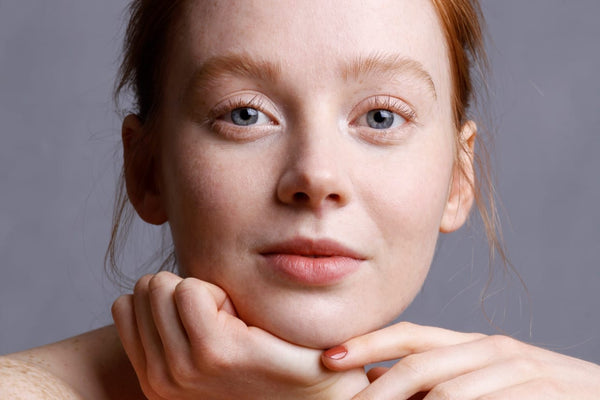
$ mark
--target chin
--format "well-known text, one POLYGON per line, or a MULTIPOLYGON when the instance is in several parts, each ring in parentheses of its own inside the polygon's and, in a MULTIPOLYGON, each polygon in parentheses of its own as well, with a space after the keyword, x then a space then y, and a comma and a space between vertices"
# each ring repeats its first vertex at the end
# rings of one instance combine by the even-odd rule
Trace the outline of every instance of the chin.
POLYGON ((336 346, 354 337, 370 332, 372 330, 356 329, 347 329, 343 330, 326 327, 321 328, 315 327, 307 327, 307 329, 281 329, 280 332, 270 332, 275 335, 291 343, 306 347, 323 350, 336 346))
POLYGON ((302 346, 318 349, 328 349, 344 342, 351 338, 365 334, 383 327, 394 319, 398 313, 385 315, 378 313, 357 310, 356 307, 317 307, 306 304, 300 307, 296 304, 289 307, 271 307, 269 311, 255 313, 250 310, 238 310, 241 319, 249 325, 260 328, 288 342, 302 346))

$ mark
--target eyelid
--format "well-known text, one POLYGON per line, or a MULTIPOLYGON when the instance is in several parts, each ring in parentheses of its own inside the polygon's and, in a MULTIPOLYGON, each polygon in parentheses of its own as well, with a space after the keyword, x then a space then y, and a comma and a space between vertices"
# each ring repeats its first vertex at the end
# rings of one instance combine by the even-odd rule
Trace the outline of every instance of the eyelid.
POLYGON ((351 114, 350 125, 356 135, 366 142, 374 145, 383 146, 391 146, 403 143, 410 135, 411 129, 418 125, 417 115, 413 108, 406 102, 396 97, 389 95, 374 95, 362 101, 354 107, 351 114), (370 110, 387 110, 396 114, 406 121, 399 126, 382 129, 375 129, 368 126, 364 126, 358 122, 363 119, 370 110))
POLYGON ((234 95, 220 102, 209 111, 207 118, 211 124, 213 123, 225 114, 239 108, 253 108, 265 114, 273 123, 269 125, 279 125, 276 117, 266 109, 275 109, 271 102, 267 100, 261 95, 254 93, 251 94, 245 93, 234 95))
POLYGON ((350 120, 352 124, 370 110, 381 109, 390 111, 396 113, 405 119, 409 123, 415 123, 417 119, 416 111, 406 102, 396 97, 388 95, 374 95, 359 103, 352 111, 351 115, 357 115, 350 120))
POLYGON ((271 134, 279 125, 279 121, 271 110, 276 111, 276 108, 270 100, 261 94, 254 92, 238 92, 221 101, 211 108, 206 117, 206 124, 210 130, 225 140, 244 143, 254 141, 271 134), (244 126, 235 124, 223 118, 227 114, 238 108, 253 108, 263 114, 269 119, 269 123, 256 124, 244 126))

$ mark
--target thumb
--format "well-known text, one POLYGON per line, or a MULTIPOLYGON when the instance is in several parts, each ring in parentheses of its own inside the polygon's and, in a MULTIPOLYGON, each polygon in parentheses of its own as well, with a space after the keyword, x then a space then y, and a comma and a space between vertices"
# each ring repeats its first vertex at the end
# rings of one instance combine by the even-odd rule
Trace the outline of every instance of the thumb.
POLYGON ((257 365, 271 372, 279 371, 282 379, 291 380, 297 383, 309 384, 326 379, 335 374, 335 372, 325 369, 321 362, 321 355, 322 351, 293 344, 282 339, 262 329, 255 327, 248 327, 248 338, 249 342, 247 348, 249 357, 257 361, 257 365))

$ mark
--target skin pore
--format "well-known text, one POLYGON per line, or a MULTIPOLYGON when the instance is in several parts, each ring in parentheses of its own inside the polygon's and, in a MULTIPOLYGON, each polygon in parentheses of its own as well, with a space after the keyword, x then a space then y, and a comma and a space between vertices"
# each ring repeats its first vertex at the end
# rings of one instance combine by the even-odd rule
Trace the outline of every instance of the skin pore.
MULTIPOLYGON (((368 8, 359 1, 346 2, 343 7, 308 1, 289 8, 276 0, 255 2, 192 2, 186 11, 178 39, 174 41, 164 95, 153 133, 159 134, 156 177, 151 187, 138 188, 135 168, 128 177, 130 197, 142 219, 157 224, 168 221, 173 235, 178 263, 183 274, 213 283, 227 292, 241 320, 293 343, 322 349, 378 328, 394 319, 413 300, 428 272, 439 230, 450 232, 464 223, 472 197, 465 178, 455 175, 455 130, 452 122, 449 63, 444 38, 430 1, 387 1, 368 8), (299 240, 310 244, 327 239, 351 250, 360 260, 358 269, 331 284, 307 284, 273 271, 263 255, 281 242, 299 240), (376 110, 384 110, 391 126, 383 128, 374 121, 376 110), (240 113, 256 113, 256 119, 245 125, 240 113)), ((140 135, 144 128, 133 116, 124 122, 125 137, 140 135)), ((473 125, 466 125, 460 140, 473 141, 473 125)))

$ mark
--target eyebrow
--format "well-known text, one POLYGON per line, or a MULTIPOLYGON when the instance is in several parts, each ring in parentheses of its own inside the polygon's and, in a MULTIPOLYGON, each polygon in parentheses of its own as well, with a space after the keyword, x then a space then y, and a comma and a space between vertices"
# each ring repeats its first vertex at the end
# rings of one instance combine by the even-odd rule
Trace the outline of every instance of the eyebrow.
MULTIPOLYGON (((227 77, 241 77, 260 81, 275 82, 279 80, 283 71, 280 63, 256 58, 246 54, 233 54, 229 55, 211 57, 195 70, 190 80, 188 89, 201 88, 209 88, 227 77)), ((431 76, 419 61, 401 55, 377 53, 366 57, 359 57, 342 63, 340 70, 340 75, 345 81, 356 80, 372 77, 379 80, 397 80, 398 76, 411 75, 419 80, 424 82, 434 98, 437 98, 435 85, 431 76)))
POLYGON ((433 80, 431 76, 424 67, 421 62, 398 54, 387 54, 377 53, 373 55, 353 60, 344 67, 342 71, 342 75, 345 80, 357 80, 364 77, 373 77, 380 79, 396 80, 400 76, 411 75, 418 80, 423 81, 435 99, 437 98, 436 88, 433 80))
POLYGON ((216 56, 208 59, 198 68, 194 72, 191 78, 189 88, 199 87, 203 88, 218 84, 220 80, 229 77, 242 77, 254 80, 276 82, 281 74, 281 65, 267 61, 254 58, 245 54, 236 54, 234 55, 216 56))

